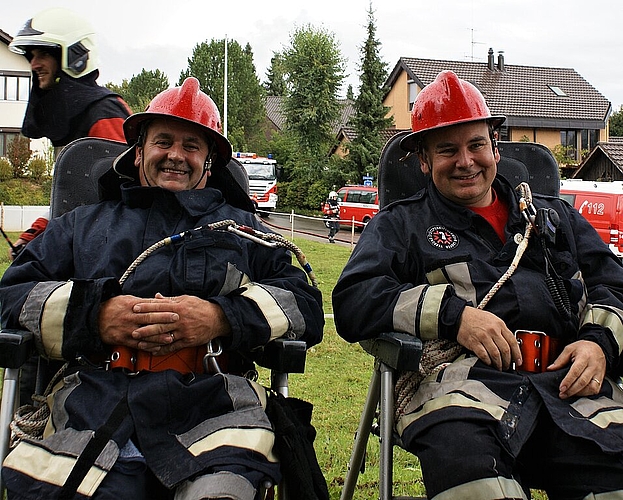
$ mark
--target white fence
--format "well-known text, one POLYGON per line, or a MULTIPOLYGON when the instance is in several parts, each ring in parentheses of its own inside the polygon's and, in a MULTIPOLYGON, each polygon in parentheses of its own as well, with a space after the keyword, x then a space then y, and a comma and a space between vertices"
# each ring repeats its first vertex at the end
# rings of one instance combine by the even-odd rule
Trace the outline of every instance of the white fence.
POLYGON ((31 227, 31 225, 37 218, 42 217, 49 218, 49 206, 16 206, 0 204, 0 226, 5 231, 23 231, 31 227))

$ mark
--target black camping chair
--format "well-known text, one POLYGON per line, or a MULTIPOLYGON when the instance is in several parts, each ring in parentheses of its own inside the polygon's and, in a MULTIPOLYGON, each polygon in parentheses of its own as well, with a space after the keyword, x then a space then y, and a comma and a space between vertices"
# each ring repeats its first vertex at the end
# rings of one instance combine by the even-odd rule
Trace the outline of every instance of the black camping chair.
MULTIPOLYGON (((413 497, 393 497, 393 446, 401 446, 400 438, 393 428, 394 416, 394 390, 397 373, 418 370, 422 351, 421 339, 403 333, 392 332, 380 334, 377 338, 360 342, 364 350, 374 357, 374 367, 353 447, 340 500, 352 500, 359 475, 363 471, 367 444, 370 434, 378 436, 380 442, 379 473, 379 500, 386 500, 415 498, 413 497)), ((528 182, 535 193, 559 196, 559 174, 558 165, 552 153, 546 147, 536 143, 520 142, 497 142, 501 157, 497 171, 515 185, 523 181, 528 182)), ((400 146, 400 141, 409 131, 397 134, 388 141, 382 151, 379 164, 379 205, 381 209, 394 201, 410 197, 427 185, 428 177, 422 173, 417 155, 408 155, 400 146)))
MULTIPOLYGON (((51 197, 51 217, 57 217, 81 205, 96 203, 99 199, 99 180, 111 167, 114 159, 128 147, 125 143, 96 138, 81 138, 67 145, 61 152, 56 160, 51 197)), ((0 367, 4 367, 4 375, 0 415, 0 465, 8 453, 11 433, 9 426, 19 405, 19 383, 20 369, 35 353, 33 335, 30 331, 2 330, 0 334, 0 367)), ((258 365, 270 370, 271 389, 284 396, 288 396, 288 373, 304 373, 306 358, 306 342, 298 340, 276 339, 254 353, 254 360, 258 365)), ((254 209, 249 197, 249 183, 246 171, 237 160, 232 159, 228 165, 210 178, 210 185, 222 191, 228 202, 253 213, 254 209)), ((36 393, 41 395, 47 382, 38 377, 36 393)), ((285 488, 280 486, 279 495, 281 499, 287 500, 285 488)), ((0 493, 4 490, 0 479, 0 493)))

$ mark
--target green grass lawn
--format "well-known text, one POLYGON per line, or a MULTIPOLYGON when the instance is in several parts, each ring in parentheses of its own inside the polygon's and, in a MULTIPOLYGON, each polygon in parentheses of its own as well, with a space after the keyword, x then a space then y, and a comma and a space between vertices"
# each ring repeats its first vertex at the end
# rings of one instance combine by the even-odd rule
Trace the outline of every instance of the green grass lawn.
MULTIPOLYGON (((315 446, 319 462, 327 481, 332 499, 339 499, 355 435, 373 367, 373 359, 356 344, 349 344, 338 336, 332 319, 328 318, 325 325, 323 342, 309 350, 305 374, 294 374, 290 376, 290 395, 314 403, 313 423, 317 431, 315 446)), ((322 294, 325 313, 332 313, 331 292, 350 254, 350 248, 339 245, 332 245, 295 238, 295 242, 303 250, 316 274, 322 294)), ((416 458, 396 448, 394 474, 394 495, 425 495, 418 462, 416 458)), ((378 499, 378 463, 379 449, 378 438, 371 436, 368 446, 365 473, 360 476, 355 495, 356 499, 378 499)))
MULTIPOLYGON (((332 500, 339 498, 349 459, 355 433, 363 406, 372 369, 372 358, 362 350, 358 344, 352 345, 344 341, 337 335, 333 320, 328 318, 325 325, 323 342, 309 350, 305 374, 293 374, 290 378, 290 395, 312 402, 314 406, 313 423, 317 431, 315 446, 319 463, 325 475, 332 500)), ((295 242, 304 251, 317 277, 319 286, 322 292, 325 313, 332 313, 331 292, 350 254, 350 248, 339 245, 332 245, 297 238, 295 242)), ((400 449, 394 449, 394 495, 425 496, 425 491, 422 482, 419 464, 416 458, 400 449)), ((378 498, 378 465, 379 447, 377 437, 371 436, 368 445, 365 472, 360 476, 355 495, 356 500, 378 498)), ((0 252, 0 275, 10 263, 6 252, 0 252)), ((268 373, 264 370, 260 374, 260 381, 268 385, 268 373)), ((544 499, 548 497, 537 493, 534 498, 544 499)), ((10 235, 13 242, 18 235, 10 235)))

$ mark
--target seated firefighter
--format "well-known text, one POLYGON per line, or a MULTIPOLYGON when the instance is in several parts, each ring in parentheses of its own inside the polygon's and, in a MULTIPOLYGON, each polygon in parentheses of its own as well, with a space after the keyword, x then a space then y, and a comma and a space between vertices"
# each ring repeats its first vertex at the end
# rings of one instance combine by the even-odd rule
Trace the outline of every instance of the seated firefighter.
MULTIPOLYGON (((49 399, 51 414, 43 440, 21 440, 4 461, 2 473, 11 498, 107 498, 140 499, 170 498, 183 499, 253 499, 262 480, 280 481, 280 468, 273 450, 274 435, 263 407, 267 396, 261 386, 242 376, 250 364, 240 355, 279 337, 298 338, 313 346, 322 339, 323 317, 320 292, 309 284, 305 273, 293 265, 288 250, 261 245, 234 232, 217 230, 219 221, 233 221, 257 229, 263 228, 251 212, 230 205, 213 185, 218 178, 224 186, 232 148, 220 131, 220 116, 214 102, 200 90, 198 80, 188 77, 180 87, 168 89, 154 98, 146 112, 133 115, 123 125, 129 147, 100 181, 103 201, 95 205, 80 207, 50 222, 45 232, 28 245, 4 275, 0 285, 3 327, 32 330, 40 355, 69 362, 63 381, 49 399), (217 341, 225 352, 218 362, 223 372, 202 369, 208 346, 217 351, 217 341), (173 235, 177 235, 134 267, 128 268, 145 249, 173 235)), ((248 196, 238 185, 240 204, 251 208, 248 196)))
POLYGON ((402 138, 401 147, 418 155, 423 172, 430 175, 427 187, 412 197, 387 206, 368 225, 334 289, 333 302, 337 333, 352 343, 389 331, 400 331, 422 338, 424 347, 420 371, 401 374, 396 385, 396 426, 405 448, 419 457, 429 499, 477 499, 530 498, 530 488, 545 490, 551 499, 623 498, 623 393, 617 385, 623 344, 623 267, 584 218, 561 199, 533 194, 524 183, 516 189, 497 173, 499 157, 494 132, 506 118, 492 115, 478 89, 449 71, 443 72, 417 96, 412 113, 412 133, 402 138), (540 366, 529 353, 536 346, 551 346, 540 366))

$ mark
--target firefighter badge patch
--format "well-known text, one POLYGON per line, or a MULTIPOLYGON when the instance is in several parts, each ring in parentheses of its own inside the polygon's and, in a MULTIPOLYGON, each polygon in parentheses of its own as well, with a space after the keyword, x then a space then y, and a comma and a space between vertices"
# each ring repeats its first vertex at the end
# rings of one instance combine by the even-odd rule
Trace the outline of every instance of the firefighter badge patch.
POLYGON ((459 242, 458 236, 443 226, 438 225, 430 227, 427 231, 427 239, 430 244, 436 248, 444 250, 451 250, 457 247, 459 242))

